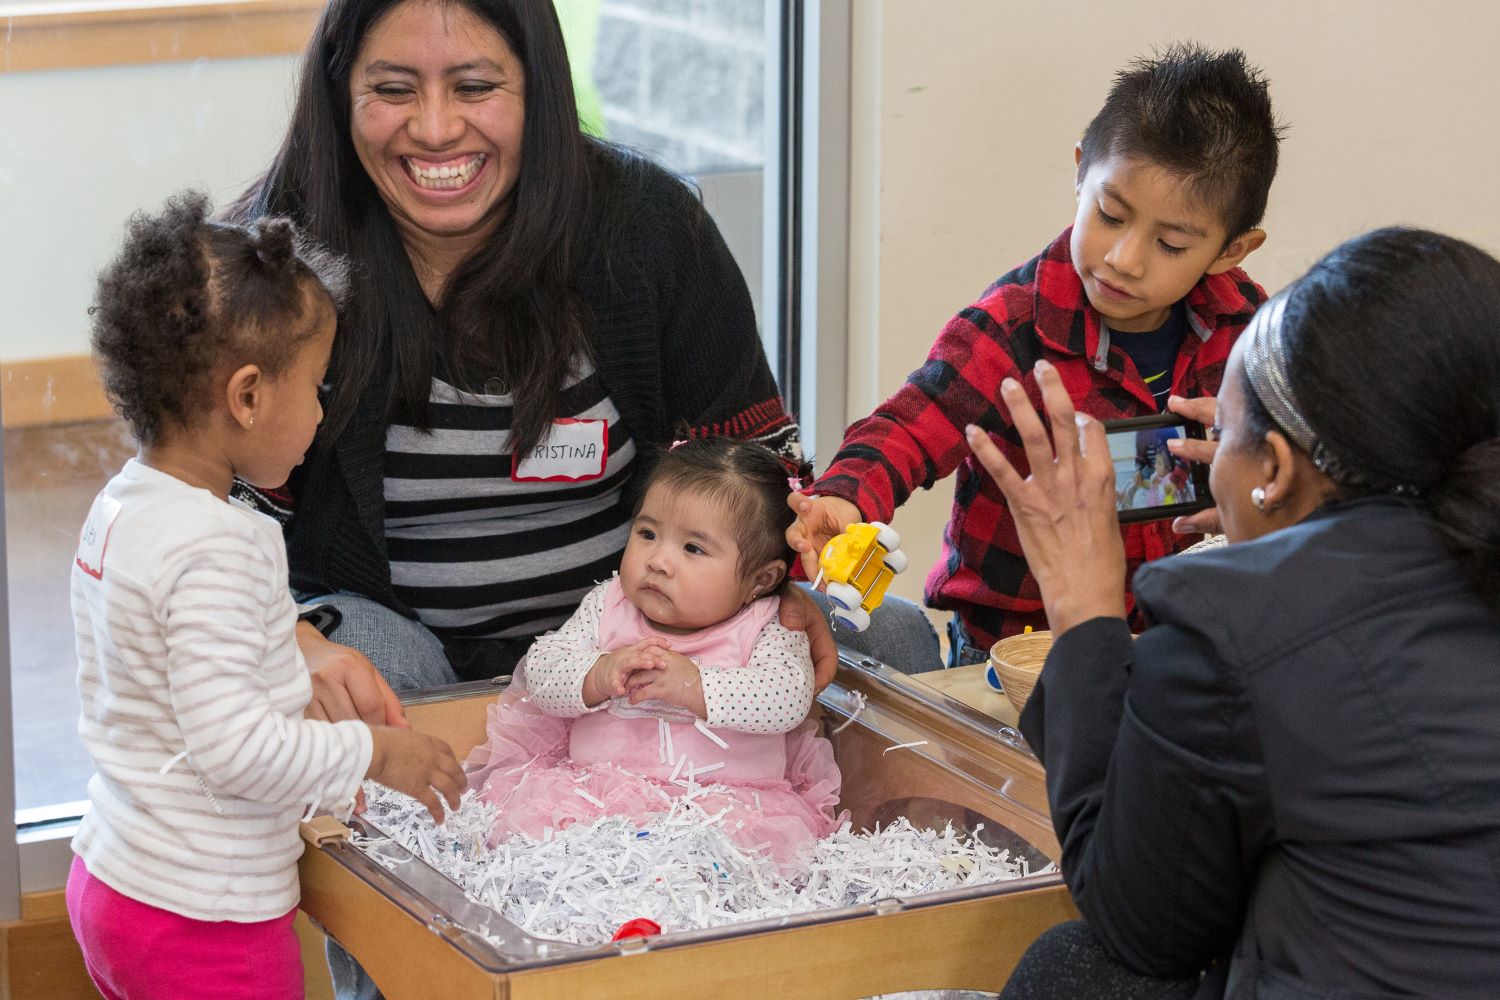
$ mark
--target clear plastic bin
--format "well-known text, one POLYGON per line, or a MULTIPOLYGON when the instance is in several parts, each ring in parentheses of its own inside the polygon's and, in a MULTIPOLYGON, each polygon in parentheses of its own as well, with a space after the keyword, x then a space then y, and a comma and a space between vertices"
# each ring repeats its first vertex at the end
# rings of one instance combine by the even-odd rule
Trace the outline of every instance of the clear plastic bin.
MULTIPOLYGON (((998 990, 1024 948, 1046 927, 1077 916, 1059 875, 1054 873, 900 899, 593 946, 582 946, 534 938, 490 909, 468 901, 456 885, 394 843, 381 847, 390 869, 340 840, 308 848, 301 862, 302 909, 360 960, 390 1000, 425 998, 728 997, 860 997, 912 989, 998 990)), ((847 657, 815 708, 843 773, 842 808, 848 809, 857 830, 905 816, 919 826, 954 828, 1010 850, 1040 867, 1059 853, 1047 812, 1042 770, 1016 731, 868 658, 847 657), (867 699, 853 724, 833 734, 854 708, 856 691, 867 699), (923 745, 885 752, 890 746, 924 741, 923 745)), ((406 703, 413 726, 448 740, 461 760, 485 736, 485 710, 498 694, 495 685, 459 685, 406 703)))

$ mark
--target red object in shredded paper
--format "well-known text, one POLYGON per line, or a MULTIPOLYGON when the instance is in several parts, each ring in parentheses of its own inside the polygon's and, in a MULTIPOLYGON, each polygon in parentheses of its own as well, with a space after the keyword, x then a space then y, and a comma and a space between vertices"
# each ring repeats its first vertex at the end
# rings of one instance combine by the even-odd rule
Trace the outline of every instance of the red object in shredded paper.
POLYGON ((634 918, 622 924, 612 937, 611 941, 619 941, 626 938, 635 937, 647 937, 661 934, 661 927, 655 922, 647 918, 634 918))

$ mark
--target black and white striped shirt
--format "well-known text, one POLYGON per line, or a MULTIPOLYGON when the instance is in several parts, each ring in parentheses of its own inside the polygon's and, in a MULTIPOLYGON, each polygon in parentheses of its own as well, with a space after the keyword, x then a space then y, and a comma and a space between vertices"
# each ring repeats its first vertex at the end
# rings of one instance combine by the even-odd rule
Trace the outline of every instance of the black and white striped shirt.
POLYGON ((623 496, 637 450, 595 370, 584 363, 564 390, 564 411, 577 419, 608 421, 608 454, 602 477, 576 482, 526 482, 513 479, 510 432, 513 411, 511 395, 465 393, 438 379, 433 379, 431 435, 398 423, 386 431, 385 528, 394 591, 432 631, 443 637, 523 637, 539 634, 564 622, 595 583, 616 571, 628 537, 631 512, 623 496))

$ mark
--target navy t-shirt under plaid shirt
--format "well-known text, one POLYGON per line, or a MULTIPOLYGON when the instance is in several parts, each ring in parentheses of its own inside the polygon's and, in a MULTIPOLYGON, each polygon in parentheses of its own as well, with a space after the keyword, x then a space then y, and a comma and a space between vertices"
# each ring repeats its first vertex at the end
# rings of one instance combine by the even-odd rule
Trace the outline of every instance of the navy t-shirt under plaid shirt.
POLYGON ((1129 356, 1137 371, 1153 394, 1157 412, 1164 412, 1172 389, 1172 378, 1174 366, 1187 331, 1186 308, 1181 301, 1172 307, 1166 320, 1156 330, 1133 332, 1110 331, 1114 342, 1129 356))
MULTIPOLYGON (((1077 409, 1102 421, 1157 413, 1155 395, 1115 340, 1093 310, 1071 261, 1069 228, 1039 256, 1002 277, 944 327, 923 366, 909 376, 905 385, 870 415, 851 426, 834 461, 810 491, 850 500, 868 520, 888 520, 918 486, 928 488, 957 470, 952 516, 944 531, 942 557, 925 582, 928 605, 957 612, 975 645, 986 647, 997 638, 1046 625, 1036 581, 1027 568, 1012 519, 999 490, 970 453, 963 430, 971 422, 990 430, 1006 457, 1024 475, 1030 473, 1021 442, 999 402, 1002 379, 1016 377, 1039 408, 1042 400, 1031 369, 1040 357, 1055 365, 1077 409)), ((1203 277, 1182 301, 1187 328, 1172 367, 1170 392, 1187 397, 1217 394, 1230 348, 1266 294, 1240 269, 1203 277)), ((1174 536, 1166 520, 1122 526, 1129 575, 1142 563, 1184 548, 1198 536, 1174 536)))

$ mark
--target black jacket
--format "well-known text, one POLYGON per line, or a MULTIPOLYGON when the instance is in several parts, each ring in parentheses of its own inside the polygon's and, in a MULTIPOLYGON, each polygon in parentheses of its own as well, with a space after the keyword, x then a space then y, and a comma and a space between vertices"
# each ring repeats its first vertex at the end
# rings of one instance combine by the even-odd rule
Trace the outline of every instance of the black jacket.
MULTIPOLYGON (((647 464, 654 445, 668 444, 688 431, 758 439, 794 462, 800 455, 796 426, 786 414, 763 353, 746 284, 719 232, 684 184, 666 172, 651 166, 632 225, 606 260, 602 255, 582 266, 574 284, 589 311, 591 343, 604 384, 647 464)), ((393 593, 384 535, 385 404, 387 385, 378 377, 371 383, 349 425, 330 446, 317 442, 293 478, 286 534, 293 588, 309 594, 349 592, 368 597, 409 616, 411 612, 393 593)), ((250 497, 265 509, 278 498, 250 497)))
POLYGON ((1047 768, 1048 791, 1068 885, 1091 928, 1116 956, 1140 971, 1163 976, 1186 976, 1229 954, 1225 995, 1234 998, 1492 998, 1500 996, 1500 625, 1465 584, 1415 503, 1373 498, 1332 507, 1291 528, 1253 542, 1152 564, 1136 576, 1136 592, 1154 624, 1133 644, 1122 619, 1096 619, 1058 638, 1020 725, 1047 768))

